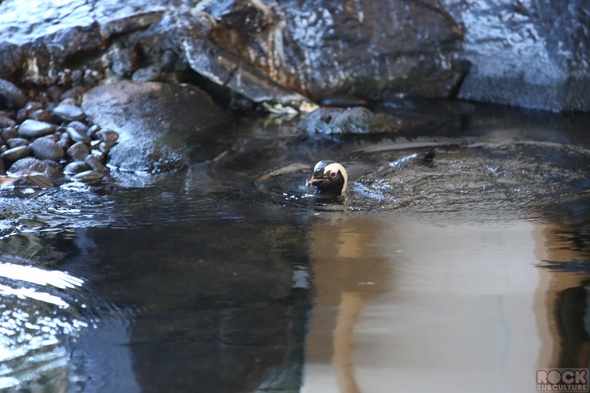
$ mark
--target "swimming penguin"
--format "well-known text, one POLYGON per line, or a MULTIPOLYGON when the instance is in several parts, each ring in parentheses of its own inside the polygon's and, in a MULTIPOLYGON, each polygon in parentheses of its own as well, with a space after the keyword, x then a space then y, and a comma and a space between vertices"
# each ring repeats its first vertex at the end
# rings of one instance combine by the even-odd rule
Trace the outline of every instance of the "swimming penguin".
POLYGON ((314 186, 317 193, 321 194, 338 195, 345 195, 346 190, 348 183, 348 174, 344 167, 339 163, 329 160, 321 160, 315 166, 313 172, 308 177, 306 181, 306 186, 314 186))

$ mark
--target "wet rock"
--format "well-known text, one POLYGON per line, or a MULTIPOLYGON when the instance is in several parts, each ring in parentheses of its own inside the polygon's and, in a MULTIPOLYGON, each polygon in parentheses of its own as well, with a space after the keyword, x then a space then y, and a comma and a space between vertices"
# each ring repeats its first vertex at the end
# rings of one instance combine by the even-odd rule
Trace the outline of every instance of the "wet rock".
POLYGON ((87 134, 89 127, 85 124, 81 122, 77 121, 72 121, 74 122, 70 122, 67 126, 68 127, 74 128, 77 131, 82 134, 87 135, 87 134))
POLYGON ((73 175, 87 171, 91 170, 90 169, 86 163, 82 162, 71 162, 70 164, 66 165, 66 166, 63 171, 65 175, 73 175))
POLYGON ((87 134, 89 137, 94 138, 97 133, 102 129, 101 127, 95 124, 88 129, 87 134))
POLYGON ((103 178, 104 177, 104 173, 92 170, 82 172, 75 175, 71 177, 71 179, 77 181, 91 184, 97 182, 103 178))
POLYGON ((335 107, 339 107, 344 108, 360 106, 365 106, 369 103, 367 100, 353 95, 341 94, 343 95, 339 95, 324 97, 317 103, 322 106, 335 107))
POLYGON ((14 162, 21 159, 29 156, 30 154, 30 150, 28 146, 16 146, 18 147, 10 148, 3 153, 2 153, 0 157, 4 160, 8 162, 14 162))
POLYGON ((131 79, 138 82, 146 81, 150 81, 157 80, 160 76, 160 72, 157 66, 149 66, 148 67, 140 68, 134 72, 131 79))
POLYGON ((53 179, 59 178, 61 175, 57 169, 46 163, 38 159, 30 157, 26 157, 15 162, 12 165, 9 169, 10 172, 16 174, 30 172, 36 172, 41 173, 53 179))
POLYGON ((86 116, 80 107, 73 105, 65 104, 61 103, 53 111, 54 116, 62 120, 68 122, 85 120, 86 116))
POLYGON ((83 162, 89 154, 89 151, 87 146, 82 142, 78 142, 74 144, 68 149, 67 150, 67 155, 76 161, 80 161, 83 162))
POLYGON ((52 114, 45 110, 40 109, 35 111, 30 115, 30 119, 45 122, 50 123, 54 122, 54 118, 52 114))
POLYGON ((2 140, 6 142, 7 141, 10 139, 15 138, 18 136, 18 133, 16 129, 14 128, 4 128, 0 134, 0 136, 2 139, 2 140))
POLYGON ((124 81, 116 84, 96 87, 84 95, 82 105, 92 122, 106 129, 113 130, 119 134, 118 142, 111 150, 108 158, 111 165, 127 170, 137 171, 158 172, 172 170, 184 166, 188 161, 188 147, 184 141, 190 135, 198 132, 203 129, 225 124, 232 119, 222 109, 215 105, 208 95, 196 88, 185 85, 176 85, 153 82, 130 82, 124 81))
POLYGON ((61 87, 56 85, 52 85, 47 88, 46 92, 48 96, 52 101, 56 101, 60 100, 60 97, 64 91, 65 90, 61 87))
POLYGON ((72 144, 72 142, 70 136, 66 133, 62 133, 64 134, 61 134, 58 141, 57 142, 58 146, 59 146, 65 151, 69 149, 72 144))
POLYGON ((126 33, 145 28, 161 20, 164 14, 163 10, 155 10, 153 11, 147 11, 134 13, 126 16, 108 21, 103 27, 104 34, 109 36, 126 33))
POLYGON ((91 154, 85 158, 84 162, 92 169, 96 171, 101 173, 106 171, 106 167, 102 164, 101 159, 91 154))
POLYGON ((9 127, 13 127, 17 124, 16 123, 13 119, 7 118, 9 117, 0 116, 0 129, 6 128, 9 127))
POLYGON ((64 156, 64 150, 54 141, 48 138, 38 138, 30 144, 30 148, 34 157, 43 160, 48 160, 57 161, 61 160, 64 156))
POLYGON ((320 108, 305 116, 298 125, 298 128, 308 133, 317 134, 371 134, 389 132, 393 131, 401 127, 399 119, 393 116, 385 114, 376 114, 363 107, 354 107, 345 109, 337 108, 320 108))
POLYGON ((33 172, 28 172, 22 174, 16 178, 12 185, 15 187, 21 187, 44 188, 49 188, 53 187, 53 182, 51 178, 45 174, 33 172))
POLYGON ((27 102, 26 105, 17 112, 17 120, 16 118, 17 123, 21 123, 25 120, 30 118, 31 114, 36 111, 43 108, 42 104, 38 102, 27 102))
POLYGON ((19 125, 18 132, 19 135, 28 138, 36 138, 53 133, 58 128, 54 125, 49 123, 33 120, 28 119, 19 125))
POLYGON ((72 89, 67 90, 60 95, 61 103, 73 105, 78 105, 77 99, 90 88, 86 87, 88 86, 84 86, 80 85, 81 86, 77 86, 70 88, 72 89))
MULTIPOLYGON (((22 91, 13 83, 3 79, 0 79, 0 107, 17 110, 23 107, 26 103, 26 98, 22 91)), ((0 60, 2 57, 0 55, 0 60)))
POLYGON ((11 138, 6 141, 6 143, 9 148, 13 148, 21 146, 28 146, 30 143, 28 139, 22 138, 11 138))
POLYGON ((116 132, 111 130, 103 130, 96 133, 96 137, 99 141, 104 142, 107 146, 112 147, 117 141, 120 135, 116 132))
POLYGON ((78 142, 89 143, 91 139, 90 138, 89 136, 84 133, 79 131, 72 127, 67 127, 66 131, 67 133, 74 142, 78 142))

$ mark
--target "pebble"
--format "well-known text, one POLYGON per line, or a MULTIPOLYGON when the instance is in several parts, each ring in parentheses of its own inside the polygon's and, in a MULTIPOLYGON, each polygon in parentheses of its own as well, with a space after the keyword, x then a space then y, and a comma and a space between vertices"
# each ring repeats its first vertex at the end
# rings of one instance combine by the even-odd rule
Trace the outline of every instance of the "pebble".
POLYGON ((97 125, 93 125, 88 129, 87 134, 89 137, 94 138, 96 133, 99 133, 97 132, 101 131, 101 127, 97 125))
POLYGON ((49 138, 38 138, 30 144, 30 148, 34 157, 42 160, 46 160, 59 161, 64 157, 65 153, 63 149, 53 140, 49 138))
POLYGON ((5 142, 9 139, 15 138, 18 137, 18 133, 15 128, 4 128, 0 134, 0 136, 5 142))
POLYGON ((87 171, 83 172, 77 174, 72 177, 73 180, 81 182, 90 183, 94 183, 98 181, 104 177, 103 173, 92 170, 87 171))
POLYGON ((46 91, 49 97, 52 101, 57 101, 59 100, 61 95, 64 91, 64 89, 63 88, 56 85, 51 85, 46 91))
POLYGON ((52 114, 45 110, 41 109, 35 111, 30 115, 30 119, 40 121, 51 123, 55 122, 54 121, 54 118, 52 114))
POLYGON ((17 112, 17 117, 16 119, 17 123, 21 123, 30 117, 32 113, 43 108, 42 104, 38 102, 27 102, 26 105, 17 112))
POLYGON ((93 155, 89 155, 85 158, 84 162, 91 168, 96 171, 101 172, 105 172, 106 168, 102 163, 100 159, 97 157, 93 155))
POLYGON ((91 170, 90 169, 86 163, 82 162, 72 162, 66 166, 63 171, 65 174, 69 175, 73 175, 87 171, 91 170))
POLYGON ((21 124, 18 129, 18 135, 29 138, 36 138, 53 133, 57 128, 55 125, 49 123, 32 120, 28 119, 21 124))
POLYGON ((61 134, 59 139, 57 143, 62 149, 67 150, 71 145, 71 140, 70 136, 66 133, 62 133, 64 134, 61 134))
POLYGON ((85 144, 81 142, 74 143, 66 152, 73 160, 77 161, 81 161, 83 162, 89 154, 89 152, 88 148, 85 144))
POLYGON ((3 153, 2 153, 0 157, 4 160, 10 162, 14 162, 21 159, 29 156, 30 154, 30 148, 27 146, 17 146, 19 147, 10 148, 3 153))
POLYGON ((77 142, 90 143, 91 139, 87 134, 83 132, 79 132, 79 131, 72 127, 68 127, 66 130, 67 133, 73 141, 77 142))
POLYGON ((7 140, 6 143, 8 147, 9 148, 13 148, 21 146, 27 146, 30 144, 29 140, 24 138, 20 138, 16 137, 17 138, 12 138, 7 140))
POLYGON ((101 131, 100 131, 95 134, 97 139, 103 142, 109 147, 113 146, 117 141, 120 135, 116 132, 111 130, 103 130, 101 131))
POLYGON ((0 116, 0 128, 13 127, 16 125, 16 122, 12 119, 8 117, 0 116))
POLYGON ((87 134, 89 127, 85 124, 79 121, 71 121, 67 126, 67 127, 71 127, 81 133, 87 134))
POLYGON ((54 109, 53 114, 58 118, 62 120, 68 122, 85 120, 86 116, 82 109, 75 105, 65 104, 62 102, 54 109))
POLYGON ((0 105, 7 108, 17 110, 23 107, 26 103, 26 97, 20 89, 15 85, 13 83, 3 79, 0 79, 0 105))

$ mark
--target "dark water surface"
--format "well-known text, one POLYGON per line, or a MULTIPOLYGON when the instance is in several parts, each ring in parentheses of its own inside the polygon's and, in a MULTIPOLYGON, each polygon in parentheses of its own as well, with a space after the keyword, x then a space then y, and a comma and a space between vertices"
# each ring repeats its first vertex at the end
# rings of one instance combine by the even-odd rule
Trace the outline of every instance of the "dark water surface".
POLYGON ((304 135, 285 119, 242 119, 196 150, 189 170, 157 177, 114 172, 101 186, 70 185, 29 198, 18 198, 6 189, 1 195, 0 230, 0 387, 6 391, 57 392, 431 392, 534 392, 536 368, 589 366, 590 360, 590 263, 590 139, 587 115, 557 115, 481 106, 472 113, 393 135, 357 138, 330 138, 304 135), (303 183, 316 161, 328 158, 339 160, 349 169, 352 181, 345 199, 319 201, 303 183), (437 155, 432 166, 419 165, 412 156, 434 148, 437 155))

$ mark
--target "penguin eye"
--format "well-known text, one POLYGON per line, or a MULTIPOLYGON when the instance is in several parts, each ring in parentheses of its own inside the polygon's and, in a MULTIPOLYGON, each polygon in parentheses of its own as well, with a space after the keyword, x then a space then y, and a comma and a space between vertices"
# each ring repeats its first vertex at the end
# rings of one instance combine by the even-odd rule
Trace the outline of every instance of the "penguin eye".
POLYGON ((329 175, 331 178, 336 178, 337 174, 336 172, 330 172, 329 175))

